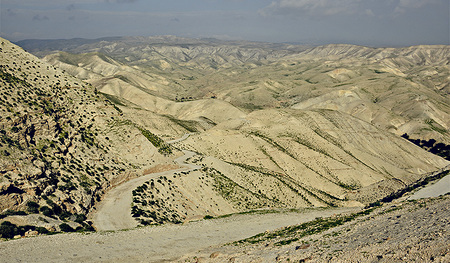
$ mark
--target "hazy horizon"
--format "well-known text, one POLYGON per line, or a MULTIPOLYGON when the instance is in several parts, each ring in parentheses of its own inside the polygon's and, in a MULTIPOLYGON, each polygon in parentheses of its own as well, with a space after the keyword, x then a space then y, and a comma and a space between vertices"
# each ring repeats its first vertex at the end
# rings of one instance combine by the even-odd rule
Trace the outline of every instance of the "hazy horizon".
POLYGON ((113 36, 147 36, 170 35, 192 38, 214 38, 224 40, 238 40, 315 45, 336 43, 375 46, 446 45, 450 44, 449 14, 450 9, 448 0, 274 0, 194 0, 189 2, 181 0, 156 1, 130 0, 62 0, 57 2, 49 0, 1 0, 0 36, 15 42, 27 39, 66 39, 79 38, 94 39, 113 36))

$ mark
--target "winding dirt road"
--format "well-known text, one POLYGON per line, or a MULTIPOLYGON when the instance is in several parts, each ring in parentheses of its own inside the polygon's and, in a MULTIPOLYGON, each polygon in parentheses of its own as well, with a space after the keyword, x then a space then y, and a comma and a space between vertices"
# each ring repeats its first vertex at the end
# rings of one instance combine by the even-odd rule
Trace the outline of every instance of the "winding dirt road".
MULTIPOLYGON (((132 191, 150 179, 157 178, 160 176, 169 176, 182 171, 191 171, 200 168, 200 166, 185 163, 187 159, 193 157, 196 153, 189 151, 183 150, 184 155, 174 160, 175 163, 183 167, 183 168, 166 171, 158 173, 153 173, 130 180, 112 189, 107 193, 102 201, 98 204, 97 209, 90 217, 95 228, 100 231, 130 229, 138 226, 138 222, 131 216, 132 191)), ((182 141, 189 137, 191 134, 186 134, 179 139, 167 142, 170 144, 182 141)))
POLYGON ((132 229, 127 231, 99 232, 88 234, 73 233, 18 239, 0 243, 0 262, 78 262, 170 262, 190 253, 210 247, 249 237, 267 230, 273 230, 281 227, 310 221, 320 216, 325 217, 344 212, 356 212, 360 208, 335 208, 333 209, 307 209, 296 212, 284 212, 280 213, 233 215, 229 217, 191 222, 180 225, 169 224, 158 226, 152 226, 132 229))

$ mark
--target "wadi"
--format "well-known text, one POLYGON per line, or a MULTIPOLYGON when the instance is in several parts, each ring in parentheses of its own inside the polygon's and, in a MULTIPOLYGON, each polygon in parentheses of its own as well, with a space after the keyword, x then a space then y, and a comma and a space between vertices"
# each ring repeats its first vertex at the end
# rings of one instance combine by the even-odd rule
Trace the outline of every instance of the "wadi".
MULTIPOLYGON (((0 220, 2 260, 13 262, 35 260, 45 262, 70 261, 146 262, 175 261, 249 262, 349 260, 353 250, 359 251, 354 258, 368 258, 387 262, 431 260, 442 262, 450 259, 448 195, 414 201, 409 196, 428 183, 447 178, 450 162, 450 89, 449 46, 415 46, 399 48, 377 48, 349 45, 303 46, 299 45, 158 36, 60 40, 24 40, 15 44, 0 38, 0 111, 0 220), (382 227, 392 235, 378 236, 382 227), (413 237, 408 233, 420 233, 424 238, 413 237), (399 250, 392 252, 388 248, 399 245, 399 250), (47 235, 61 232, 76 232, 71 234, 47 235), (418 224, 419 217, 430 227, 418 224), (343 243, 343 239, 353 239, 353 243, 343 243), (146 249, 151 242, 153 251, 146 249)), ((448 184, 435 191, 444 194, 450 191, 448 184)))

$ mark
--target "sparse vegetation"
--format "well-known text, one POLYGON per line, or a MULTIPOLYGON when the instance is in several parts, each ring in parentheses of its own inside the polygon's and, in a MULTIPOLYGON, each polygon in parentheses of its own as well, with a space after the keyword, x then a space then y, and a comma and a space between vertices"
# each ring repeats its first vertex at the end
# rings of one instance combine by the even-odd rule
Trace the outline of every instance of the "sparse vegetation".
POLYGON ((249 238, 238 241, 237 240, 234 244, 250 243, 251 244, 274 240, 276 246, 280 246, 289 244, 297 241, 301 238, 315 234, 320 233, 324 231, 337 226, 342 225, 355 219, 359 217, 367 215, 371 213, 375 208, 369 208, 371 209, 366 209, 360 212, 347 215, 341 215, 333 217, 323 218, 317 218, 314 220, 301 224, 293 226, 286 227, 280 230, 274 231, 267 233, 262 233, 249 238))
MULTIPOLYGON (((444 142, 449 137, 442 120, 424 119, 438 112, 446 112, 448 103, 435 87, 444 87, 448 71, 445 63, 421 55, 420 68, 413 69, 416 47, 409 50, 397 49, 388 56, 389 51, 371 50, 378 63, 355 54, 342 60, 347 51, 343 48, 329 57, 325 50, 309 49, 307 57, 294 47, 253 44, 210 43, 190 44, 189 48, 173 42, 167 52, 164 43, 158 43, 158 52, 143 52, 143 42, 128 50, 126 46, 140 41, 130 38, 119 50, 113 45, 108 46, 108 55, 97 53, 82 54, 54 53, 46 60, 60 65, 73 74, 83 73, 96 88, 86 84, 51 66, 15 49, 2 46, 0 74, 0 156, 4 162, 0 172, 1 195, 11 206, 0 217, 39 212, 42 222, 62 219, 61 231, 70 232, 93 228, 85 216, 111 187, 140 175, 142 170, 175 169, 162 166, 175 158, 175 148, 165 143, 163 139, 171 140, 185 132, 197 132, 198 137, 175 144, 177 149, 188 149, 204 154, 206 160, 195 160, 203 169, 180 172, 172 178, 159 177, 133 190, 132 216, 143 225, 179 223, 192 216, 207 219, 220 217, 221 201, 231 210, 244 211, 269 207, 336 206, 348 204, 345 196, 365 191, 364 184, 386 177, 402 179, 398 169, 410 172, 411 168, 434 169, 438 159, 424 162, 421 154, 407 157, 408 148, 383 131, 399 129, 398 122, 405 126, 420 121, 422 130, 414 130, 415 134, 440 136, 444 142), (429 112, 422 116, 414 101, 427 104, 429 112), (150 143, 158 149, 159 154, 151 148, 151 156, 144 156, 150 143), (183 185, 181 177, 189 178, 191 185, 183 185), (74 230, 73 220, 82 226, 74 230), (315 51, 322 55, 311 59, 315 51), (195 198, 186 195, 190 190, 195 198), (206 191, 216 198, 207 197, 206 191), (206 46, 208 53, 201 52, 206 46), (402 58, 391 63, 398 56, 402 58)), ((323 219, 292 232, 311 234, 354 219, 348 217, 334 220, 323 219)), ((420 146, 449 159, 447 145, 430 140, 417 142, 420 146)), ((286 235, 276 245, 289 244, 299 237, 286 235)), ((96 50, 103 50, 104 43, 95 43, 96 50)))
POLYGON ((60 228, 62 232, 73 232, 76 230, 74 229, 69 225, 67 223, 63 223, 59 225, 59 229, 60 228))

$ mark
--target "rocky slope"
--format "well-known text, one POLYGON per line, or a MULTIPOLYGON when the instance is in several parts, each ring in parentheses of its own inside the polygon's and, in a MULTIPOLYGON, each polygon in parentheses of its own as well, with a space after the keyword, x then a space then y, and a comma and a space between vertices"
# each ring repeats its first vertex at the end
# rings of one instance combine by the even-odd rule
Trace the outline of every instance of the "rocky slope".
POLYGON ((86 215, 102 197, 108 189, 121 182, 130 178, 141 175, 143 171, 158 164, 170 162, 169 148, 157 143, 160 139, 141 127, 124 118, 120 110, 91 86, 44 62, 4 39, 0 39, 0 116, 0 209, 3 213, 2 217, 22 211, 67 219, 73 214, 86 215))
POLYGON ((244 42, 228 42, 200 39, 187 39, 166 36, 145 38, 137 37, 65 41, 44 41, 48 48, 40 47, 39 41, 27 41, 20 43, 26 48, 42 56, 46 55, 44 60, 89 83, 115 103, 125 117, 163 138, 177 138, 188 132, 197 132, 185 141, 176 144, 177 148, 190 150, 199 154, 189 161, 201 165, 202 169, 147 182, 134 192, 134 215, 144 224, 159 222, 176 222, 261 208, 327 206, 359 206, 375 201, 428 175, 428 173, 446 166, 448 162, 427 152, 399 137, 406 133, 412 138, 433 139, 437 142, 450 142, 448 130, 450 107, 447 102, 449 46, 420 46, 405 48, 372 48, 348 45, 330 45, 312 48, 299 46, 244 42))
POLYGON ((37 202, 39 206, 51 206, 53 210, 85 214, 101 199, 107 189, 133 177, 173 168, 169 164, 176 156, 167 156, 172 150, 159 138, 170 139, 177 138, 188 132, 195 132, 190 137, 175 144, 177 149, 187 149, 198 153, 187 161, 199 165, 202 169, 154 178, 133 191, 133 216, 144 224, 177 222, 256 209, 291 207, 360 206, 378 200, 425 177, 431 172, 446 166, 448 162, 397 136, 404 133, 448 142, 449 110, 444 84, 448 74, 445 57, 449 50, 447 46, 432 47, 424 46, 399 49, 377 49, 346 45, 332 45, 312 48, 272 44, 154 37, 149 38, 111 38, 94 41, 78 40, 63 46, 57 40, 49 44, 50 50, 32 49, 38 54, 48 54, 42 62, 6 41, 2 50, 3 71, 4 121, 5 165, 2 182, 4 209, 26 210, 28 201, 37 202), (429 73, 428 83, 417 81, 429 73), (50 52, 58 49, 66 52, 50 52))
POLYGON ((449 205, 450 199, 448 195, 443 197, 410 202, 400 202, 383 206, 372 211, 316 219, 310 222, 299 225, 291 226, 275 231, 267 231, 253 237, 220 247, 212 247, 184 257, 176 262, 446 262, 450 261, 449 230, 449 205))

